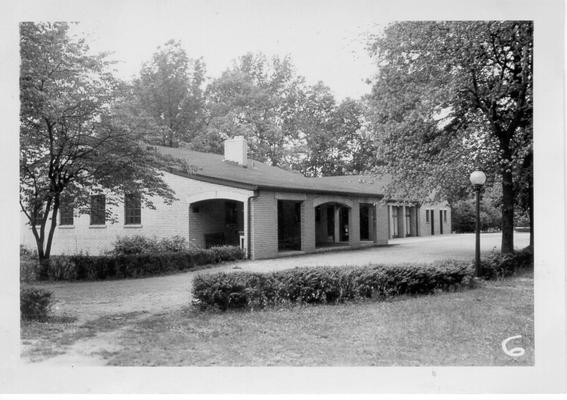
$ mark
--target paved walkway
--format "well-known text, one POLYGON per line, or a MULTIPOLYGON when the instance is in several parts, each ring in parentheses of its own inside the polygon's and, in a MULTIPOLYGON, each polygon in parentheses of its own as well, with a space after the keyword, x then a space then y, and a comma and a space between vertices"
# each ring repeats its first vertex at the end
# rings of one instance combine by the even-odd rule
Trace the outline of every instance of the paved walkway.
MULTIPOLYGON (((374 263, 430 262, 448 258, 470 260, 474 259, 474 235, 470 234, 398 239, 392 240, 388 246, 303 255, 266 260, 246 261, 228 263, 209 269, 166 276, 136 279, 108 281, 45 283, 40 285, 52 291, 57 302, 54 310, 57 314, 64 313, 78 317, 81 322, 109 314, 139 311, 158 312, 174 309, 189 304, 191 297, 190 291, 193 278, 196 274, 238 270, 266 272, 291 268, 298 266, 321 266, 362 265, 374 263)), ((501 234, 483 234, 481 238, 482 252, 487 253, 500 248, 501 234)), ((529 233, 515 233, 515 248, 525 248, 529 242, 529 233)))

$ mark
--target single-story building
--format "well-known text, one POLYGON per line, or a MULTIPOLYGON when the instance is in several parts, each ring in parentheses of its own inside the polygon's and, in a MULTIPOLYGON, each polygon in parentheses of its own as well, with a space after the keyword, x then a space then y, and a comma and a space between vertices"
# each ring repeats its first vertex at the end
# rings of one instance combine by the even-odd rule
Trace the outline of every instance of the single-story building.
MULTIPOLYGON (((91 213, 79 215, 72 209, 62 209, 53 242, 52 254, 70 254, 80 252, 97 254, 109 249, 118 237, 140 235, 160 238, 180 235, 196 246, 205 248, 218 245, 233 245, 242 247, 252 259, 270 258, 295 252, 311 252, 337 247, 355 247, 387 244, 390 238, 447 234, 451 232, 451 212, 447 203, 423 203, 390 201, 382 195, 387 180, 372 176, 345 176, 308 178, 298 173, 272 166, 247 158, 247 142, 240 136, 224 142, 224 155, 197 152, 182 148, 156 147, 161 153, 183 161, 196 168, 190 172, 174 169, 164 172, 164 179, 175 192, 178 200, 168 205, 159 200, 154 201, 155 210, 142 207, 139 197, 127 196, 116 211, 120 221, 112 223, 104 218, 106 205, 104 195, 93 195, 91 199, 91 213)), ((26 247, 35 248, 35 241, 24 216, 21 241, 26 247)))

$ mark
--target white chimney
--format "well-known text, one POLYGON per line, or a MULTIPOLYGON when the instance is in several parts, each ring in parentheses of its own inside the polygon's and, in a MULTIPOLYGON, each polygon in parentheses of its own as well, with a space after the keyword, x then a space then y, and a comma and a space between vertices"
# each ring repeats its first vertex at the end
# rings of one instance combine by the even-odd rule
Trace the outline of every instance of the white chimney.
POLYGON ((247 143, 243 136, 235 136, 234 138, 225 140, 224 143, 224 160, 234 162, 242 166, 247 166, 247 143))

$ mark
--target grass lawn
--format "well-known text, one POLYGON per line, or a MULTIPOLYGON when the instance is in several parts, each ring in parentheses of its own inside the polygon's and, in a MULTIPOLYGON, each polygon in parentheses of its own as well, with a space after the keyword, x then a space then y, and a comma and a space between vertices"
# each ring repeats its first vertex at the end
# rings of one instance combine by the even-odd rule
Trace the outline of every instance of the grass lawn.
POLYGON ((137 366, 154 365, 181 366, 385 366, 494 365, 534 365, 533 302, 533 275, 524 275, 499 281, 483 282, 479 288, 459 292, 417 297, 405 297, 386 302, 369 302, 327 306, 309 306, 246 312, 201 312, 190 306, 179 310, 155 314, 108 316, 78 326, 68 322, 26 323, 22 324, 22 338, 29 345, 23 357, 33 359, 33 355, 47 357, 63 352, 72 341, 83 340, 100 332, 117 332, 106 339, 112 340, 113 351, 99 351, 109 365, 137 366), (501 341, 516 334, 523 337, 509 343, 508 348, 522 346, 527 352, 516 359, 502 352, 501 341))

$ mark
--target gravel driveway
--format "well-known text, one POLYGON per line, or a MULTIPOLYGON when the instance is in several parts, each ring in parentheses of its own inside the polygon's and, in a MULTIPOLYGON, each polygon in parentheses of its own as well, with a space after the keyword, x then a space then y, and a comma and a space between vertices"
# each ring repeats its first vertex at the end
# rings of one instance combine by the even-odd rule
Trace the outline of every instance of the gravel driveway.
MULTIPOLYGON (((231 262, 209 269, 166 276, 125 280, 86 282, 42 283, 41 286, 52 291, 57 302, 54 310, 57 314, 64 313, 78 317, 81 322, 109 314, 139 311, 160 312, 178 308, 189 303, 192 280, 195 274, 208 273, 238 269, 249 271, 275 271, 301 266, 320 266, 361 265, 372 263, 429 262, 450 258, 468 260, 474 259, 474 234, 460 234, 419 238, 391 239, 389 246, 372 247, 356 250, 348 250, 295 256, 266 260, 231 262)), ((500 247, 501 233, 482 234, 481 240, 482 250, 485 254, 500 247)), ((529 243, 529 233, 515 233, 515 248, 525 248, 529 243)))

